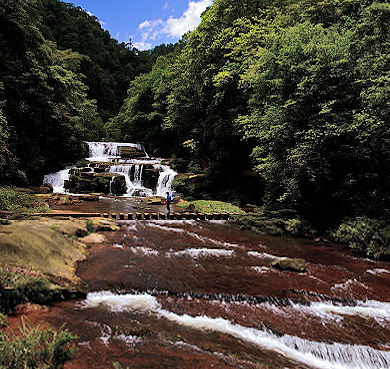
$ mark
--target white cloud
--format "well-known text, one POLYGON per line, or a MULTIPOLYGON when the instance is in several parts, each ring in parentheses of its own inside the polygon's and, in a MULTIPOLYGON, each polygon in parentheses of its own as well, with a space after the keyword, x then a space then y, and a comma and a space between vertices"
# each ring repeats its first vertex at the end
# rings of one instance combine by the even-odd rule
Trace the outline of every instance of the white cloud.
MULTIPOLYGON (((169 38, 176 39, 180 38, 185 33, 188 31, 194 30, 199 24, 201 20, 201 15, 206 8, 212 5, 213 0, 201 0, 197 1, 189 1, 187 10, 183 14, 183 15, 177 18, 171 16, 165 21, 161 19, 146 20, 140 24, 138 28, 141 32, 141 42, 134 42, 135 47, 141 50, 148 48, 151 48, 151 41, 161 40, 164 36, 169 38)), ((164 8, 170 7, 169 6, 168 2, 166 2, 164 8)))
POLYGON ((147 20, 143 22, 139 25, 139 29, 143 30, 144 29, 148 30, 152 30, 160 26, 164 22, 160 19, 156 19, 158 20, 147 20))
POLYGON ((208 6, 212 5, 212 0, 202 0, 197 2, 193 1, 189 1, 188 8, 183 15, 179 18, 170 17, 167 21, 164 31, 171 37, 181 37, 184 33, 188 31, 193 30, 197 27, 200 22, 201 18, 200 17, 203 12, 208 6))
POLYGON ((92 17, 96 18, 103 29, 107 24, 106 22, 105 24, 105 22, 101 20, 91 12, 86 10, 87 9, 83 9, 86 13, 92 17))
POLYGON ((152 49, 152 45, 151 43, 141 42, 134 42, 133 45, 136 49, 141 50, 148 50, 152 49))

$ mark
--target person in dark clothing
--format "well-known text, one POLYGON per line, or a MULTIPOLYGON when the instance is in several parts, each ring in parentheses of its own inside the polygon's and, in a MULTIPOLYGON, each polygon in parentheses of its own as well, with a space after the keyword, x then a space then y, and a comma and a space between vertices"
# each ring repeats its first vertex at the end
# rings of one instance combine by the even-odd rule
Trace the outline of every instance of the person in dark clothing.
POLYGON ((165 200, 167 209, 168 211, 168 215, 170 212, 170 204, 172 200, 172 198, 170 194, 168 193, 170 192, 166 192, 166 200, 165 200))

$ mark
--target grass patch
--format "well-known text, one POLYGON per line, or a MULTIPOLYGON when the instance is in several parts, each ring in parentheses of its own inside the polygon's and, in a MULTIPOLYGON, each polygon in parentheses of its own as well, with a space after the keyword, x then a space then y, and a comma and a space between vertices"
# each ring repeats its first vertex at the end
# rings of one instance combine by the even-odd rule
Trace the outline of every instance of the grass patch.
POLYGON ((17 305, 29 302, 40 304, 46 304, 53 300, 58 295, 58 291, 51 288, 51 284, 45 279, 19 273, 14 273, 0 269, 0 312, 4 314, 12 312, 17 305))
POLYGON ((0 333, 0 369, 40 368, 41 369, 54 369, 63 368, 65 363, 71 360, 76 352, 76 348, 70 347, 70 343, 76 338, 67 331, 62 328, 57 332, 50 329, 46 330, 26 326, 24 320, 19 334, 13 334, 9 335, 5 332, 0 333))
POLYGON ((51 212, 46 202, 33 194, 28 192, 28 190, 24 190, 11 187, 0 187, 0 210, 12 212, 16 213, 15 218, 19 218, 24 215, 27 214, 27 215, 38 212, 51 212))
POLYGON ((202 213, 237 213, 244 214, 244 211, 237 206, 232 204, 220 201, 197 200, 189 202, 185 201, 181 201, 175 205, 184 210, 185 210, 189 207, 194 209, 190 211, 202 213), (191 203, 193 206, 192 208, 191 203))

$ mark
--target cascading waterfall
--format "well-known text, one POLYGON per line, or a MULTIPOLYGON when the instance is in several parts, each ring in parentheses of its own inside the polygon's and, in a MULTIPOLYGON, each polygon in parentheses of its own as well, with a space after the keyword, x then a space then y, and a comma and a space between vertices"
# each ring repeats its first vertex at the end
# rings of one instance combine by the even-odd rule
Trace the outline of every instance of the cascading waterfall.
POLYGON ((129 164, 127 165, 114 165, 110 167, 109 172, 112 173, 116 173, 124 175, 126 182, 127 192, 126 196, 139 196, 143 197, 152 196, 153 194, 152 190, 144 187, 142 182, 143 164, 129 164))
POLYGON ((143 145, 136 143, 128 143, 106 142, 86 142, 89 147, 89 158, 86 160, 93 161, 101 161, 105 162, 114 160, 115 159, 122 159, 119 155, 118 148, 121 147, 133 147, 145 153, 145 158, 149 158, 148 154, 145 151, 143 145))
MULTIPOLYGON (((115 165, 111 165, 108 170, 111 173, 121 174, 125 177, 127 192, 124 196, 136 196, 145 197, 155 195, 164 196, 166 192, 172 192, 172 183, 174 178, 177 173, 167 166, 160 164, 161 159, 151 159, 141 144, 135 143, 101 142, 86 142, 89 147, 89 157, 85 159, 91 162, 115 162, 115 165), (150 165, 161 171, 155 190, 143 186, 143 171, 144 165, 150 165), (133 147, 140 151, 144 152, 144 158, 132 159, 121 159, 119 147, 133 147)), ((54 192, 62 193, 66 192, 64 188, 64 181, 69 179, 69 172, 70 168, 58 172, 45 175, 43 182, 52 184, 54 192)), ((92 171, 95 169, 91 166, 92 171)))
POLYGON ((159 176, 159 177, 156 189, 156 195, 161 196, 165 196, 166 192, 171 192, 172 184, 173 180, 177 173, 173 170, 167 166, 162 165, 158 164, 158 167, 162 170, 159 176))
POLYGON ((55 173, 52 173, 44 176, 43 183, 50 183, 53 187, 53 192, 57 193, 61 193, 65 192, 64 185, 64 181, 69 179, 69 168, 68 168, 55 173))

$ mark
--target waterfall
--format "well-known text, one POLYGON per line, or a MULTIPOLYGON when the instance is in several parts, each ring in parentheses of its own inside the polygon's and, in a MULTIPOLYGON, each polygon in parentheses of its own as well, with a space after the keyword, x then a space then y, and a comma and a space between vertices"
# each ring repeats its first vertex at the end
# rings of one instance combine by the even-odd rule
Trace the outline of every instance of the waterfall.
POLYGON ((107 142, 86 142, 89 147, 89 158, 86 160, 93 161, 97 161, 106 162, 122 158, 119 156, 118 147, 133 147, 145 153, 145 157, 149 159, 149 155, 145 151, 143 145, 136 143, 129 143, 107 142))
POLYGON ((126 182, 127 192, 126 196, 138 196, 145 197, 153 195, 153 191, 149 189, 144 187, 142 183, 142 179, 143 165, 139 164, 130 164, 126 165, 114 165, 110 167, 109 172, 112 173, 116 173, 124 175, 126 182), (133 177, 131 175, 133 167, 134 168, 133 177))
POLYGON ((64 181, 69 179, 69 168, 68 168, 55 173, 51 173, 47 175, 44 176, 43 183, 50 183, 53 187, 53 192, 57 193, 61 193, 65 192, 64 185, 64 181))
POLYGON ((166 192, 172 192, 172 183, 174 179, 174 178, 177 174, 177 172, 176 172, 167 166, 166 166, 159 164, 156 167, 162 170, 159 176, 158 182, 156 188, 156 195, 161 196, 165 196, 166 192))
MULTIPOLYGON (((86 142, 89 147, 89 157, 85 159, 91 162, 104 162, 109 163, 115 161, 117 164, 110 165, 108 171, 112 173, 122 174, 125 177, 127 192, 124 196, 136 196, 145 197, 154 195, 165 196, 165 192, 172 192, 172 183, 174 178, 177 173, 165 165, 161 165, 161 159, 153 159, 145 152, 145 148, 139 143, 98 142, 97 142, 86 142), (143 187, 143 171, 144 165, 150 165, 161 171, 155 189, 151 189, 143 187), (146 155, 142 158, 132 159, 121 159, 119 147, 133 147, 141 151, 146 155)), ((69 168, 60 171, 56 173, 52 173, 44 176, 43 182, 52 184, 54 191, 61 193, 65 192, 64 185, 64 181, 69 179, 69 168)))

